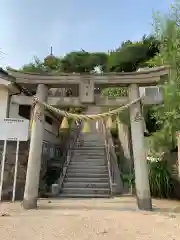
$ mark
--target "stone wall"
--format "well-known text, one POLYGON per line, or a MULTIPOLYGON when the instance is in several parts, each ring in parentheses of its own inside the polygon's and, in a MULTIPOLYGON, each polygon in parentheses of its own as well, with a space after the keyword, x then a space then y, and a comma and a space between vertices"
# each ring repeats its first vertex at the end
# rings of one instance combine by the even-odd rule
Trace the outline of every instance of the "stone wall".
MULTIPOLYGON (((44 194, 45 188, 45 177, 47 173, 48 168, 53 166, 54 164, 61 168, 61 162, 63 154, 66 144, 69 139, 69 134, 64 131, 58 139, 58 144, 51 142, 43 141, 42 152, 41 170, 40 179, 40 187, 39 192, 40 196, 44 194)), ((16 155, 16 142, 9 141, 7 145, 6 157, 5 166, 4 176, 3 191, 3 195, 2 200, 12 200, 12 192, 14 176, 15 161, 16 155)), ((18 170, 17 175, 16 198, 16 200, 22 200, 23 198, 25 184, 27 167, 28 160, 29 146, 29 141, 27 142, 20 142, 19 151, 18 170)), ((3 148, 4 142, 0 140, 0 164, 1 166, 3 148)), ((1 168, 0 173, 1 175, 1 168)))
MULTIPOLYGON (((7 142, 6 160, 5 163, 4 179, 3 186, 3 193, 2 200, 11 200, 12 196, 12 192, 14 175, 14 171, 16 154, 16 142, 7 142)), ((18 200, 22 199, 24 191, 25 181, 26 177, 26 173, 28 158, 28 156, 29 142, 21 142, 19 148, 19 152, 18 171, 17 176, 16 195, 16 199, 18 200)), ((2 159, 2 155, 4 142, 0 140, 0 156, 1 154, 0 162, 1 164, 2 159)))

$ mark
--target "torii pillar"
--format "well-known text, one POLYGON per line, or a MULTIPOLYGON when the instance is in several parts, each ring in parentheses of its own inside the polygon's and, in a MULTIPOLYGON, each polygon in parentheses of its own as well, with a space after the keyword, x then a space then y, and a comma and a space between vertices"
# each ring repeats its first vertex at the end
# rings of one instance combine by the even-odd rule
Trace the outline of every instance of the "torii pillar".
MULTIPOLYGON (((151 199, 149 182, 148 171, 148 167, 147 163, 145 147, 144 142, 144 126, 142 113, 141 102, 139 101, 136 103, 131 105, 130 108, 131 133, 132 137, 132 143, 134 162, 135 174, 136 194, 137 198, 137 202, 139 209, 144 210, 152 210, 152 203, 151 199)), ((135 99, 139 98, 139 88, 137 84, 131 84, 129 87, 129 99, 130 101, 134 101, 135 99)))
MULTIPOLYGON (((44 113, 44 107, 41 105, 37 103, 34 108, 34 113, 32 119, 33 120, 31 132, 31 136, 29 154, 26 179, 24 195, 23 203, 23 207, 26 209, 36 209, 37 207, 37 202, 39 191, 39 182, 41 166, 42 145, 43 141, 44 127, 45 118, 44 113)), ((37 86, 37 90, 36 95, 40 101, 41 102, 43 102, 47 100, 48 94, 48 89, 44 84, 40 84, 37 86)))

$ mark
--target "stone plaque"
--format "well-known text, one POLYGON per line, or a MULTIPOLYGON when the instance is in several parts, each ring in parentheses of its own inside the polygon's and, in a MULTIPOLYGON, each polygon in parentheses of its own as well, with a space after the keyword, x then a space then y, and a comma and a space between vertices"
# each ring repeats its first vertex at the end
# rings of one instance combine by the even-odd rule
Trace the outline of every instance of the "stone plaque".
POLYGON ((80 99, 81 103, 93 103, 94 101, 94 81, 91 79, 82 79, 82 80, 80 84, 80 99))

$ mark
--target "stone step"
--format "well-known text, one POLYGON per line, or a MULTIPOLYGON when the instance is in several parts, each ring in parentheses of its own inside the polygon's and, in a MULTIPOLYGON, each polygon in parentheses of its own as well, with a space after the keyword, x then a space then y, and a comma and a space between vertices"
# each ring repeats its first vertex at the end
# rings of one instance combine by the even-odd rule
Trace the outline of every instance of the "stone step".
POLYGON ((84 165, 88 166, 86 165, 90 166, 94 165, 95 166, 106 166, 106 163, 104 159, 99 160, 101 159, 76 159, 78 160, 74 160, 70 163, 73 165, 84 165))
POLYGON ((72 161, 81 160, 79 161, 86 160, 93 160, 91 161, 96 160, 102 160, 106 159, 106 156, 104 155, 75 155, 72 157, 72 161))
POLYGON ((95 178, 89 177, 91 178, 86 177, 82 178, 84 177, 68 177, 66 176, 64 180, 64 182, 81 182, 86 183, 99 182, 106 183, 108 182, 109 184, 109 180, 108 177, 103 177, 101 178, 99 177, 100 178, 96 177, 98 178, 94 177, 95 178))
POLYGON ((71 172, 67 172, 66 176, 68 177, 66 178, 77 178, 75 177, 80 178, 106 178, 110 177, 108 175, 108 173, 86 173, 82 172, 78 173, 71 172))
POLYGON ((98 151, 102 149, 103 151, 105 149, 105 145, 100 146, 96 144, 97 145, 88 144, 86 145, 80 145, 82 146, 77 145, 73 148, 75 149, 84 150, 98 150, 98 151))
POLYGON ((90 168, 92 169, 86 168, 87 169, 83 168, 68 168, 67 172, 68 174, 71 173, 87 173, 85 174, 94 173, 101 173, 99 174, 104 173, 108 173, 108 169, 104 168, 103 169, 101 168, 90 168))
POLYGON ((86 137, 80 137, 79 139, 80 141, 84 141, 89 142, 89 141, 100 142, 105 142, 105 139, 103 137, 95 136, 90 136, 86 137))
POLYGON ((72 159, 76 158, 76 159, 80 158, 78 159, 85 159, 83 158, 88 159, 101 159, 101 160, 105 158, 106 154, 85 154, 87 153, 77 154, 76 153, 72 155, 72 159))
POLYGON ((88 156, 82 157, 76 156, 70 161, 75 162, 79 162, 83 163, 84 162, 85 163, 90 162, 95 163, 93 162, 106 163, 106 157, 104 156, 100 158, 98 157, 88 157, 90 156, 86 157, 88 156))
POLYGON ((74 182, 70 182, 70 181, 68 182, 64 182, 63 187, 66 188, 105 188, 109 189, 109 183, 107 182, 76 182, 78 181, 74 182))
POLYGON ((103 159, 89 158, 84 158, 86 159, 80 158, 74 158, 71 162, 71 163, 78 164, 84 164, 82 163, 87 164, 89 163, 91 166, 92 164, 99 165, 97 164, 101 165, 104 164, 102 165, 106 165, 106 159, 102 158, 103 159))
POLYGON ((96 156, 100 156, 100 157, 105 155, 105 151, 100 152, 96 151, 98 152, 93 152, 89 151, 85 150, 87 151, 75 151, 73 152, 73 156, 94 156, 92 157, 96 156))
POLYGON ((77 141, 84 143, 84 142, 87 143, 91 142, 94 143, 94 142, 99 144, 100 143, 105 143, 105 139, 99 138, 95 138, 97 137, 93 138, 81 138, 78 140, 77 141))
POLYGON ((105 145, 105 141, 103 140, 104 141, 92 140, 77 140, 77 143, 80 143, 80 145, 87 144, 91 145, 92 143, 93 145, 96 144, 99 146, 100 145, 105 145))
POLYGON ((62 193, 77 194, 108 194, 106 195, 110 194, 110 189, 108 188, 73 188, 67 187, 69 188, 64 187, 62 190, 62 193))
POLYGON ((80 141, 82 142, 78 142, 76 143, 80 145, 78 146, 89 146, 100 147, 104 147, 105 145, 105 143, 103 142, 96 142, 90 141, 86 142, 84 141, 80 141))
POLYGON ((99 147, 95 148, 93 147, 91 148, 87 147, 89 148, 85 147, 81 147, 79 148, 80 147, 72 149, 74 152, 83 152, 96 153, 100 152, 101 153, 105 151, 105 150, 104 146, 103 148, 97 148, 99 147))
POLYGON ((91 171, 99 169, 100 170, 107 170, 107 166, 103 165, 98 166, 100 165, 88 165, 86 164, 87 165, 83 164, 76 165, 78 164, 73 165, 75 164, 70 164, 68 168, 69 171, 70 169, 73 170, 81 169, 85 171, 88 169, 89 170, 93 170, 91 171))
POLYGON ((96 140, 98 139, 92 140, 87 140, 83 139, 83 140, 78 141, 83 144, 93 144, 104 145, 105 143, 105 141, 103 140, 96 140))
POLYGON ((63 198, 109 198, 112 196, 109 194, 87 194, 71 193, 62 193, 58 195, 58 197, 63 198))
POLYGON ((81 135, 80 134, 79 139, 83 139, 83 140, 87 139, 91 139, 92 141, 92 139, 97 140, 104 140, 104 136, 101 134, 92 133, 91 135, 81 135))
POLYGON ((85 157, 79 156, 74 156, 72 160, 70 161, 75 162, 106 162, 106 157, 104 156, 100 157, 96 156, 90 156, 92 157, 86 156, 85 157))
POLYGON ((72 151, 72 156, 71 161, 68 167, 66 175, 64 179, 62 190, 60 197, 66 197, 89 198, 93 198, 110 197, 109 177, 107 163, 106 159, 105 142, 104 136, 101 134, 103 133, 95 132, 88 134, 81 134, 72 151))
POLYGON ((97 139, 99 138, 82 138, 78 140, 77 141, 77 142, 86 143, 91 143, 89 142, 100 144, 102 143, 103 145, 105 142, 105 140, 103 139, 99 139, 101 138, 97 139))
POLYGON ((98 137, 100 139, 104 138, 103 137, 102 133, 97 131, 95 132, 91 132, 84 134, 82 133, 78 136, 81 138, 89 138, 98 137))
POLYGON ((83 143, 84 142, 88 143, 91 142, 101 143, 105 143, 105 139, 100 138, 96 137, 94 138, 81 138, 78 140, 76 140, 83 143))
POLYGON ((69 166, 69 167, 76 168, 95 168, 100 167, 100 168, 102 167, 107 168, 106 164, 103 162, 98 163, 100 162, 71 162, 69 166))

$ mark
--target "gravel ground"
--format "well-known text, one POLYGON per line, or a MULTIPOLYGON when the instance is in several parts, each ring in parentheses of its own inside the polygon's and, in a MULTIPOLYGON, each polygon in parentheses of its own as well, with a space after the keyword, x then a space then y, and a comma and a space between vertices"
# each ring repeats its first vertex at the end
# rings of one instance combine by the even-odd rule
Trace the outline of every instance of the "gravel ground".
POLYGON ((14 240, 53 240, 57 239, 66 240, 92 240, 96 239, 103 240, 109 239, 114 240, 118 239, 129 240, 173 240, 180 239, 180 202, 170 201, 154 200, 153 203, 155 210, 152 212, 146 212, 138 211, 134 199, 130 197, 120 197, 122 198, 87 200, 70 199, 50 200, 39 200, 39 210, 34 210, 24 211, 21 207, 21 203, 1 203, 0 208, 0 239, 7 240, 13 239, 14 240))

